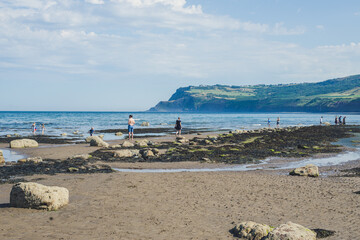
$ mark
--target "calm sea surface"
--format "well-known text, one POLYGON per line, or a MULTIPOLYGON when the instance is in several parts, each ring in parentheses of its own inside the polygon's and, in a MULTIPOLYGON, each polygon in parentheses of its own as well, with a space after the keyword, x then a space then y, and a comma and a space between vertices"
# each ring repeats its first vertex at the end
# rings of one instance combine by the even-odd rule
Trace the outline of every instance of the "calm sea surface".
MULTIPOLYGON (((136 135, 136 128, 143 128, 139 125, 145 121, 150 123, 150 127, 154 128, 169 127, 173 127, 177 118, 181 117, 183 128, 190 128, 229 129, 253 129, 266 127, 268 118, 270 118, 271 126, 275 127, 277 117, 280 117, 280 125, 285 126, 314 125, 319 124, 320 116, 323 116, 324 122, 329 122, 333 124, 336 114, 319 114, 297 113, 282 113, 278 114, 272 113, 253 113, 249 114, 239 113, 213 113, 209 114, 189 113, 160 113, 138 112, 0 112, 0 135, 12 134, 17 133, 23 136, 31 135, 31 125, 36 122, 39 134, 41 130, 40 124, 44 123, 46 128, 45 134, 58 136, 62 133, 66 133, 71 137, 74 131, 78 131, 86 136, 90 128, 94 126, 95 130, 112 129, 122 129, 127 128, 127 122, 129 114, 133 115, 136 121, 135 130, 136 135)), ((347 115, 347 124, 360 124, 360 114, 354 115, 347 115)), ((119 138, 111 134, 105 134, 105 139, 114 139, 119 138)))

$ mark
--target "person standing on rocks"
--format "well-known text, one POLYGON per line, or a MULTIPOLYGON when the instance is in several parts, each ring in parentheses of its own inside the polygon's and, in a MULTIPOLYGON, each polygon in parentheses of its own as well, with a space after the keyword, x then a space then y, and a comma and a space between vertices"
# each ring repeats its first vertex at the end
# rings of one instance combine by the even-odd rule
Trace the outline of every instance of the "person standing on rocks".
POLYGON ((335 119, 335 125, 338 125, 338 116, 336 116, 335 119))
POLYGON ((277 127, 279 127, 280 121, 280 117, 278 117, 277 120, 277 127))
POLYGON ((324 124, 323 123, 323 116, 321 116, 320 121, 320 125, 324 124))
POLYGON ((89 129, 90 136, 93 136, 94 131, 94 127, 91 127, 90 131, 89 129))
POLYGON ((177 121, 176 119, 175 129, 177 130, 176 135, 181 135, 181 129, 182 129, 180 117, 178 117, 177 121))
POLYGON ((346 123, 346 116, 343 117, 343 122, 342 122, 344 126, 346 123))
POLYGON ((129 140, 131 140, 129 139, 133 140, 134 130, 134 128, 135 120, 134 120, 132 115, 129 115, 128 126, 129 140))

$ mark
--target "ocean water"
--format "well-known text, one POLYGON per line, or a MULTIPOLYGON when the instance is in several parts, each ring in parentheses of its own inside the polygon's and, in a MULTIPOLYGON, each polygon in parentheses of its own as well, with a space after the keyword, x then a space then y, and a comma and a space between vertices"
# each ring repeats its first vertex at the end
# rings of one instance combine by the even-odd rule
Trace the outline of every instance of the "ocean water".
MULTIPOLYGON (((237 129, 256 129, 268 126, 267 121, 269 117, 271 122, 271 127, 275 127, 277 117, 280 117, 280 126, 302 126, 315 125, 319 124, 320 116, 323 116, 323 121, 333 124, 335 116, 341 114, 277 113, 203 113, 161 113, 139 112, 0 112, 0 136, 17 133, 22 136, 26 136, 31 135, 31 126, 35 121, 37 125, 37 134, 41 134, 41 128, 40 124, 44 123, 46 128, 45 134, 49 135, 58 136, 62 133, 67 133, 68 137, 75 136, 73 132, 78 131, 86 137, 90 128, 94 127, 95 130, 114 129, 123 129, 127 128, 127 122, 129 114, 133 115, 136 121, 135 130, 136 135, 136 128, 146 128, 139 125, 145 121, 150 123, 150 128, 173 127, 177 118, 181 117, 183 128, 206 128, 210 130, 215 129, 228 129, 232 130, 237 129)), ((347 114, 347 124, 360 124, 360 114, 347 114)), ((104 139, 108 140, 115 139, 120 139, 112 134, 105 134, 104 139)))

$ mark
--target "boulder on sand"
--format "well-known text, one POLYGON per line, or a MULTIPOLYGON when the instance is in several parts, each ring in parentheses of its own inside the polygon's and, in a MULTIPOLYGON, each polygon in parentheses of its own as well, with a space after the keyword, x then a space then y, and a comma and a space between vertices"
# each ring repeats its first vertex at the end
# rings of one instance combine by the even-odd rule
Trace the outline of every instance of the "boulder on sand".
POLYGON ((52 187, 32 182, 25 183, 21 182, 13 185, 10 195, 10 206, 14 207, 25 208, 43 209, 50 210, 56 210, 65 205, 69 203, 69 193, 68 189, 62 187, 52 186, 52 187))
POLYGON ((313 164, 309 164, 304 167, 297 168, 293 170, 289 173, 290 175, 305 176, 314 177, 318 177, 319 175, 319 171, 317 166, 313 164))
POLYGON ((287 224, 283 224, 271 231, 265 239, 268 240, 289 240, 287 239, 296 240, 316 240, 316 233, 311 230, 304 227, 298 224, 297 224, 290 222, 285 223, 287 224))
POLYGON ((267 236, 272 229, 270 226, 261 224, 255 222, 249 221, 245 222, 243 222, 239 224, 232 230, 234 235, 243 239, 260 240, 267 236))
POLYGON ((95 136, 93 136, 93 137, 90 141, 90 146, 95 146, 108 148, 109 146, 109 144, 104 141, 99 137, 95 136))
POLYGON ((38 143, 34 140, 30 139, 19 139, 17 140, 12 140, 10 143, 10 148, 25 148, 38 147, 38 143))

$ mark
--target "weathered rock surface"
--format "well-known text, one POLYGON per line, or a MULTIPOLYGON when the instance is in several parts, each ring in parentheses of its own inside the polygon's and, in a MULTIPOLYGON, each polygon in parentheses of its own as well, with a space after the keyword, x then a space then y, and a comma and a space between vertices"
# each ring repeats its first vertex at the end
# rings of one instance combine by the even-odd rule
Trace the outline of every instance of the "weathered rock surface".
POLYGON ((104 141, 99 137, 97 136, 93 136, 93 137, 90 141, 90 146, 95 146, 108 148, 109 146, 109 144, 104 141))
POLYGON ((142 152, 142 156, 145 158, 153 157, 156 155, 153 153, 154 152, 148 149, 147 149, 142 152))
POLYGON ((132 143, 128 141, 124 141, 122 145, 122 147, 133 147, 136 146, 132 143))
POLYGON ((260 240, 267 236, 272 229, 270 226, 261 224, 255 222, 249 221, 245 222, 243 222, 237 225, 233 230, 233 234, 238 237, 251 240, 260 240))
POLYGON ((30 157, 26 159, 26 163, 27 162, 36 164, 42 162, 43 161, 41 157, 30 157))
POLYGON ((265 239, 268 240, 316 240, 316 233, 311 230, 304 227, 298 224, 297 224, 290 222, 285 223, 287 224, 283 224, 271 231, 265 239))
POLYGON ((63 134, 59 134, 62 136, 67 136, 67 133, 61 133, 63 134))
POLYGON ((3 156, 3 153, 0 149, 0 165, 5 163, 5 160, 3 156))
POLYGON ((317 177, 319 176, 319 172, 318 167, 312 164, 309 164, 304 167, 297 168, 291 171, 290 174, 291 175, 306 176, 313 177, 317 177))
POLYGON ((143 122, 142 121, 141 126, 150 126, 150 123, 148 122, 143 122))
POLYGON ((144 139, 136 142, 136 146, 141 147, 148 147, 148 140, 146 139, 144 139))
POLYGON ((118 136, 122 136, 124 134, 121 132, 116 132, 115 135, 118 136))
POLYGON ((20 139, 16 140, 12 140, 10 143, 10 148, 25 148, 38 147, 38 142, 34 141, 36 140, 28 139, 20 139))
POLYGON ((14 207, 25 208, 43 209, 50 210, 56 210, 63 206, 68 204, 69 200, 69 193, 68 189, 61 187, 52 186, 52 187, 32 182, 22 183, 18 183, 13 186, 10 195, 10 206, 14 207))
POLYGON ((75 155, 70 158, 71 159, 79 159, 86 160, 92 157, 91 155, 87 154, 78 154, 80 155, 75 155))
POLYGON ((118 150, 114 151, 114 157, 131 157, 139 155, 139 150, 121 149, 123 150, 118 150))

